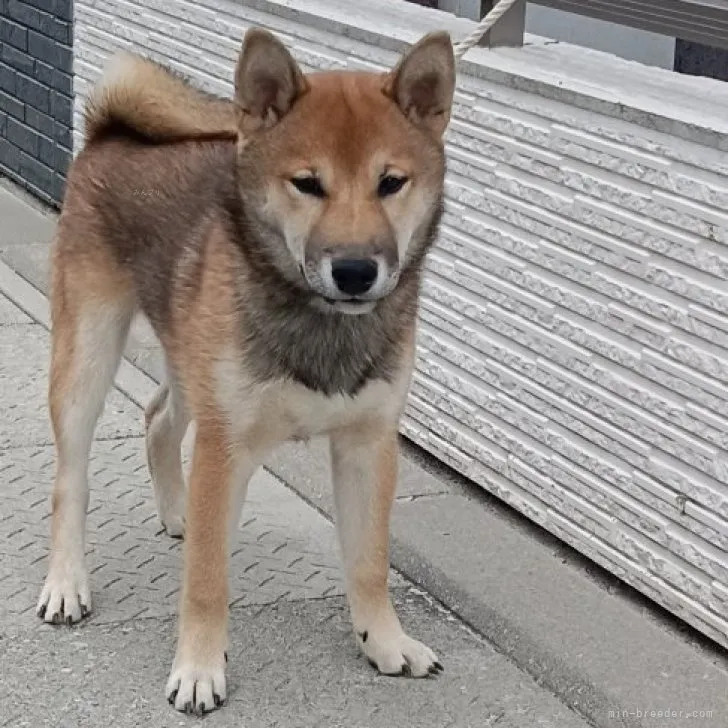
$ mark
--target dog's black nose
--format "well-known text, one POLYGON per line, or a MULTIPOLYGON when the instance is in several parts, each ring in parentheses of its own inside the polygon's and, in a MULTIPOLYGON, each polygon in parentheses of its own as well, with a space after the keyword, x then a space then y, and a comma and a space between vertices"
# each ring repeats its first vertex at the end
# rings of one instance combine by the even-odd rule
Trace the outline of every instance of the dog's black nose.
POLYGON ((368 291, 376 280, 378 272, 378 265, 376 260, 369 258, 358 259, 348 258, 341 258, 332 261, 332 276, 336 285, 341 292, 351 296, 359 295, 368 291))

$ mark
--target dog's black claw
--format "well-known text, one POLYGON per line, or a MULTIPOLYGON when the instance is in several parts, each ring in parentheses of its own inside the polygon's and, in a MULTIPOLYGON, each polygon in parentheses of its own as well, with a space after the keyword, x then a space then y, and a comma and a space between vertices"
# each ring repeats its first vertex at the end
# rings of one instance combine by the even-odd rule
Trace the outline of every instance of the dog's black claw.
POLYGON ((73 619, 71 615, 68 615, 65 620, 67 626, 70 627, 73 625, 73 619))
POLYGON ((185 705, 184 708, 184 712, 189 715, 192 715, 194 711, 192 702, 188 701, 185 705))
POLYGON ((366 630, 360 633, 359 632, 359 636, 362 641, 362 643, 366 643, 368 639, 368 630, 367 632, 366 630))
POLYGON ((444 672, 444 668, 442 664, 438 661, 436 661, 433 665, 434 669, 439 673, 444 672))
POLYGON ((52 625, 56 625, 60 624, 61 618, 60 614, 57 612, 52 615, 51 620, 52 625))
POLYGON ((89 610, 87 606, 84 604, 80 604, 82 618, 87 616, 89 614, 89 610))
POLYGON ((223 702, 222 698, 219 695, 215 693, 214 692, 213 696, 215 707, 219 707, 222 706, 223 702))
POLYGON ((206 711, 206 704, 203 702, 199 704, 198 713, 201 715, 205 713, 206 711))
POLYGON ((378 666, 372 659, 368 658, 367 657, 370 666, 375 669, 377 670, 379 669, 378 666))
POLYGON ((37 611, 38 616, 42 619, 44 619, 47 611, 47 605, 41 605, 37 611))
POLYGON ((227 650, 224 654, 225 663, 228 663, 228 655, 227 650))
POLYGON ((178 693, 178 689, 176 689, 169 695, 168 700, 168 702, 173 705, 174 705, 178 693))
POLYGON ((411 677, 412 674, 410 665, 408 663, 404 663, 402 667, 400 672, 400 676, 407 677, 411 677))

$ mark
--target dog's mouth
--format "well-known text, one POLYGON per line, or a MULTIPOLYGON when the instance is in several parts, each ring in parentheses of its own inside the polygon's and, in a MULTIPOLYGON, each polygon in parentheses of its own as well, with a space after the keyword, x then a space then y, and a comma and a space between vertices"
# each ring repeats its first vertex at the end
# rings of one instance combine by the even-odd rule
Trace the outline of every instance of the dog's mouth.
POLYGON ((357 297, 337 298, 325 295, 322 290, 315 290, 318 288, 323 288, 323 286, 313 285, 307 276, 303 264, 300 267, 301 278, 305 281, 310 293, 309 304, 313 306, 320 311, 328 313, 342 313, 350 315, 360 315, 370 313, 375 309, 381 298, 374 299, 357 297))
POLYGON ((377 304, 378 300, 366 300, 354 298, 340 299, 335 299, 323 296, 317 296, 323 308, 329 312, 336 312, 351 315, 360 315, 369 313, 374 310, 377 304))
POLYGON ((360 299, 354 298, 340 299, 336 299, 322 296, 323 300, 330 305, 334 305, 338 303, 355 304, 370 303, 370 301, 365 301, 360 299))

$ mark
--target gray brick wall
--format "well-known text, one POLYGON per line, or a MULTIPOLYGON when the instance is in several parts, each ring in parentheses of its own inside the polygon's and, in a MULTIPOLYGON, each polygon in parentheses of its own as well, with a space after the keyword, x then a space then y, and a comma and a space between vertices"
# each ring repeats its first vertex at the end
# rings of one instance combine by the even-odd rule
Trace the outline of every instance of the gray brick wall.
MULTIPOLYGON (((564 44, 536 44, 517 50, 473 51, 462 65, 448 147, 447 209, 440 241, 429 262, 423 300, 416 372, 403 429, 408 437, 720 643, 728 647, 728 287, 728 85, 712 80, 691 78, 564 44)), ((211 90, 229 96, 242 31, 251 24, 262 24, 282 36, 307 68, 381 68, 395 61, 394 49, 435 27, 449 27, 457 39, 473 28, 471 23, 409 3, 373 0, 365 4, 320 0, 76 0, 76 148, 80 148, 82 99, 113 49, 130 46, 167 62, 211 90)))
POLYGON ((73 37, 72 18, 73 0, 0 0, 0 173, 21 184, 45 201, 58 205, 62 199, 65 177, 72 154, 72 111, 73 107, 72 48, 73 37))

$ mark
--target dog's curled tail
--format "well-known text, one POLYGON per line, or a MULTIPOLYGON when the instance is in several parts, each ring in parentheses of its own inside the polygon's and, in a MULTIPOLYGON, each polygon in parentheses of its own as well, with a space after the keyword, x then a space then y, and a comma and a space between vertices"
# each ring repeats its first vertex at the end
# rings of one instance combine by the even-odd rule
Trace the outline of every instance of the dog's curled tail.
POLYGON ((150 59, 128 52, 121 52, 112 57, 99 82, 90 93, 84 109, 86 144, 110 135, 131 135, 155 143, 159 143, 197 139, 236 139, 238 135, 238 110, 232 101, 218 98, 194 87, 185 79, 150 59))

